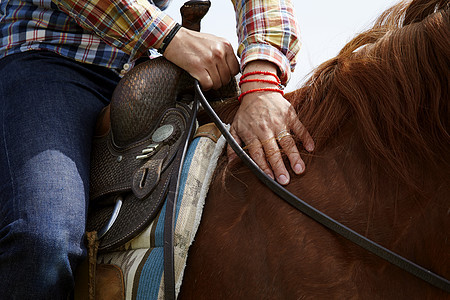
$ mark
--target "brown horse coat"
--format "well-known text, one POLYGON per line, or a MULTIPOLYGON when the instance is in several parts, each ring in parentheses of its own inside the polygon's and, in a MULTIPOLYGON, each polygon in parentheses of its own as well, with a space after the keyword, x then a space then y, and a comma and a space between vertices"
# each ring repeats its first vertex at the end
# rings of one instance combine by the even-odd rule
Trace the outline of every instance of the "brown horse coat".
MULTIPOLYGON (((336 57, 320 66, 305 87, 289 95, 289 99, 315 139, 316 151, 311 155, 305 154, 308 170, 301 176, 292 175, 288 189, 310 204, 347 226, 389 249, 446 278, 450 278, 449 206, 450 190, 450 112, 448 86, 450 63, 449 1, 416 0, 411 3, 402 3, 383 14, 372 29, 356 37, 336 57)), ((238 161, 228 162, 224 156, 208 195, 202 221, 194 245, 190 251, 180 299, 314 299, 321 298, 430 299, 445 298, 449 295, 373 255, 325 228, 282 201, 263 185, 238 161)), ((236 105, 223 108, 222 117, 231 120, 236 105)))

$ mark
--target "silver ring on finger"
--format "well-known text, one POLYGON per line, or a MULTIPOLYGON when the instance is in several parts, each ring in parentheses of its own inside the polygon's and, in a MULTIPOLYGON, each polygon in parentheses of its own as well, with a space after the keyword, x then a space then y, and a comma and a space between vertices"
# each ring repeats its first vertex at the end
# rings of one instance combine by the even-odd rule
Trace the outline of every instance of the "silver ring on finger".
POLYGON ((283 131, 279 132, 276 138, 279 143, 283 138, 284 138, 292 135, 291 134, 288 130, 281 130, 283 131))

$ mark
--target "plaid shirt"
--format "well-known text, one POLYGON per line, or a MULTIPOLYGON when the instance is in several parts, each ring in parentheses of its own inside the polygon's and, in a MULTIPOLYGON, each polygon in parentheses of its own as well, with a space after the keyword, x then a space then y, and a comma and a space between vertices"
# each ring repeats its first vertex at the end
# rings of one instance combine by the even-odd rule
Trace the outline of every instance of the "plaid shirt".
MULTIPOLYGON (((43 49, 56 52, 66 57, 82 62, 95 64, 119 70, 129 68, 130 63, 156 45, 168 34, 175 24, 174 20, 163 12, 171 0, 112 0, 0 0, 0 57, 29 50, 43 49)), ((282 74, 282 81, 286 83, 295 65, 295 58, 299 48, 297 24, 294 17, 291 0, 232 0, 235 7, 239 42, 238 54, 241 58, 241 68, 251 61, 261 59, 270 61, 278 65, 282 74)))

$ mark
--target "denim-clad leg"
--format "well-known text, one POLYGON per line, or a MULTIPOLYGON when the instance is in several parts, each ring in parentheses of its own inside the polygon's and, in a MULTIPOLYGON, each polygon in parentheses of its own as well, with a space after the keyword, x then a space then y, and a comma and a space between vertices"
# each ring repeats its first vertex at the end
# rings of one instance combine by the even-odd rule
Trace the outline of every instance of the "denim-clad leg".
POLYGON ((32 52, 9 56, 0 61, 0 299, 65 299, 74 287, 73 273, 76 266, 86 253, 83 243, 88 192, 89 160, 92 133, 97 114, 110 98, 113 90, 119 79, 113 72, 103 68, 79 64, 48 52, 32 52))

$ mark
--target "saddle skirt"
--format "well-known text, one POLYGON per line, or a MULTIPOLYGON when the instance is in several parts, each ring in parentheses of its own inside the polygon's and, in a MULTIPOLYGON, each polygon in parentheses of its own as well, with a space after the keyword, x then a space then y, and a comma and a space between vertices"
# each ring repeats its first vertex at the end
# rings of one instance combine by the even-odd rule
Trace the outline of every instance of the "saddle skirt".
POLYGON ((90 187, 91 191, 91 204, 88 216, 87 231, 98 231, 105 226, 113 215, 115 204, 119 198, 122 202, 122 206, 115 221, 106 233, 100 239, 100 250, 112 249, 127 242, 139 233, 144 227, 150 223, 159 211, 167 193, 172 172, 177 172, 177 167, 174 163, 174 158, 179 149, 189 116, 189 108, 182 104, 178 103, 176 107, 167 109, 159 119, 152 131, 144 138, 126 147, 119 147, 114 144, 113 132, 109 131, 107 135, 94 140, 93 144, 90 187))

